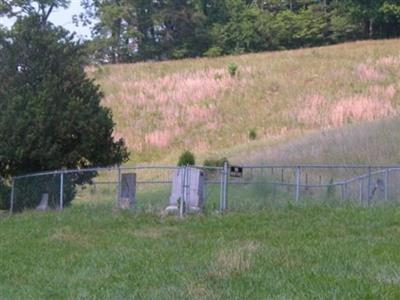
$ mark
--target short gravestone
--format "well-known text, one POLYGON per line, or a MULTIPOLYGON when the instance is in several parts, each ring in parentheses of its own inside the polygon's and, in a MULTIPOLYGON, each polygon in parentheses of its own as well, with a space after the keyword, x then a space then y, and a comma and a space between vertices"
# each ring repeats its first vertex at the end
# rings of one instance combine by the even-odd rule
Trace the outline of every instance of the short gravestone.
POLYGON ((120 192, 120 196, 118 200, 118 207, 122 209, 127 209, 132 208, 135 206, 136 198, 136 174, 134 173, 125 173, 127 174, 122 174, 121 181, 120 192))
POLYGON ((49 194, 47 193, 43 193, 41 197, 41 199, 40 203, 36 208, 36 210, 40 211, 44 211, 48 210, 48 206, 49 194))
POLYGON ((199 169, 190 167, 186 169, 187 171, 187 185, 184 189, 184 179, 185 173, 184 168, 177 169, 173 175, 171 195, 169 201, 169 205, 166 209, 167 212, 174 212, 179 210, 180 203, 184 197, 184 192, 185 194, 186 205, 185 209, 189 211, 198 211, 202 209, 204 200, 204 172, 199 169))

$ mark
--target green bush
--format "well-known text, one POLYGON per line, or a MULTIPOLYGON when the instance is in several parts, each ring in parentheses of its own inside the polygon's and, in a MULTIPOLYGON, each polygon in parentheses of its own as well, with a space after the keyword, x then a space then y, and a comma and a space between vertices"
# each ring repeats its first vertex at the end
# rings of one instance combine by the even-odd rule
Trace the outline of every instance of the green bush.
POLYGON ((183 152, 179 158, 178 162, 178 166, 195 165, 195 157, 193 153, 187 150, 183 152))
POLYGON ((230 63, 228 66, 228 70, 229 74, 233 77, 236 76, 238 68, 238 66, 234 63, 230 63))
POLYGON ((249 132, 249 139, 251 140, 255 140, 257 138, 257 134, 255 129, 251 129, 249 132))
POLYGON ((204 56, 212 58, 215 57, 221 56, 223 54, 223 50, 219 47, 215 46, 216 47, 212 47, 207 50, 204 54, 204 56))
POLYGON ((175 49, 172 53, 172 57, 175 59, 182 59, 189 56, 187 55, 189 54, 187 49, 186 48, 182 48, 180 49, 175 49))

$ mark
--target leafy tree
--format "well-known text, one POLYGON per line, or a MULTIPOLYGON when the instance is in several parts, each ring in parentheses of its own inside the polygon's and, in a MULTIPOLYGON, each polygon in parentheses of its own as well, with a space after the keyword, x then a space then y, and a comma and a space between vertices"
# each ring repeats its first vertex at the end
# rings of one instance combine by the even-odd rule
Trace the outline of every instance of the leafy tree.
POLYGON ((351 10, 348 9, 348 7, 340 6, 335 6, 329 14, 329 25, 328 23, 330 33, 329 36, 329 42, 335 43, 347 41, 355 40, 362 35, 362 30, 358 23, 353 22, 352 17, 351 10))
POLYGON ((382 21, 381 26, 381 31, 384 37, 394 37, 399 36, 400 32, 400 1, 385 1, 379 9, 380 16, 382 21))
MULTIPOLYGON (((34 14, 28 17, 19 18, 12 30, 0 36, 0 176, 7 178, 21 173, 66 168, 81 168, 119 164, 128 158, 128 153, 122 139, 115 141, 113 137, 113 123, 110 110, 101 106, 102 93, 94 82, 86 77, 83 65, 85 59, 83 48, 66 30, 48 23, 43 24, 41 16, 34 14)), ((86 178, 76 178, 72 180, 71 185, 89 181, 94 174, 86 178)))
POLYGON ((262 12, 254 6, 248 6, 240 0, 231 0, 229 8, 229 20, 225 25, 219 24, 215 25, 212 32, 214 41, 217 46, 224 50, 224 52, 229 54, 236 53, 259 51, 265 49, 266 44, 263 35, 263 31, 260 29, 258 21, 262 18, 262 12))
POLYGON ((89 46, 93 52, 93 57, 103 62, 108 62, 115 63, 132 61, 137 51, 137 47, 140 35, 136 18, 139 9, 137 5, 139 1, 115 0, 83 0, 82 4, 86 12, 75 18, 76 22, 82 21, 84 25, 92 24, 94 19, 99 21, 94 24, 92 31, 93 39, 89 46))
POLYGON ((0 0, 0 16, 13 17, 19 17, 31 15, 35 15, 39 17, 39 21, 42 25, 46 23, 50 15, 54 9, 61 8, 67 8, 71 0, 0 0))
POLYGON ((201 55, 208 47, 209 41, 205 17, 199 2, 183 0, 154 1, 140 0, 99 0, 95 1, 85 0, 84 5, 87 12, 79 17, 86 24, 96 22, 94 27, 92 48, 96 50, 95 58, 101 61, 114 63, 150 59, 178 58, 201 55))

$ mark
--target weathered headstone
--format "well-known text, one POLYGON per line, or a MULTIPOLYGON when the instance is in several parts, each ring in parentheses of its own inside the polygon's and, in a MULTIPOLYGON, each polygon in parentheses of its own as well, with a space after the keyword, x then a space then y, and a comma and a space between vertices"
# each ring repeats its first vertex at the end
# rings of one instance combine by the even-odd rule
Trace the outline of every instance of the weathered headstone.
POLYGON ((43 211, 44 211, 48 210, 48 206, 49 194, 47 193, 43 193, 41 197, 41 199, 40 203, 36 208, 36 210, 43 211))
POLYGON ((190 168, 186 168, 187 174, 186 173, 187 178, 186 187, 184 187, 184 180, 185 172, 184 168, 177 169, 173 175, 171 195, 169 201, 169 205, 166 209, 167 212, 174 212, 179 210, 179 206, 183 198, 186 200, 186 205, 185 209, 191 211, 198 211, 202 209, 204 200, 204 172, 196 168, 190 168))
POLYGON ((166 209, 167 211, 171 211, 178 210, 178 205, 182 198, 183 188, 184 173, 184 169, 182 168, 178 168, 180 169, 175 170, 172 180, 172 186, 171 195, 169 201, 169 205, 166 209))
POLYGON ((134 207, 136 198, 136 174, 134 173, 126 173, 121 176, 120 196, 118 200, 118 204, 119 208, 124 209, 128 209, 134 207))
POLYGON ((200 210, 203 208, 204 196, 204 173, 203 171, 196 168, 189 168, 188 171, 188 178, 189 184, 188 188, 189 190, 188 197, 186 200, 189 210, 200 210))

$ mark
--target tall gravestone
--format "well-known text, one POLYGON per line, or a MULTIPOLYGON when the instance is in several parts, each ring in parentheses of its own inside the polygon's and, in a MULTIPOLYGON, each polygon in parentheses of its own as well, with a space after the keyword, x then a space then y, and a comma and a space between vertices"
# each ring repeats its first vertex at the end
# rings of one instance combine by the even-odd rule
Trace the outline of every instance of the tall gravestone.
POLYGON ((199 169, 190 167, 186 169, 186 185, 185 182, 185 169, 181 168, 176 170, 173 175, 171 195, 169 201, 169 206, 167 207, 167 211, 178 211, 180 203, 185 198, 186 209, 190 211, 198 211, 202 209, 204 201, 204 172, 199 169))
POLYGON ((203 171, 196 168, 189 168, 188 177, 188 184, 189 182, 188 191, 188 199, 186 200, 189 210, 200 210, 203 208, 204 198, 204 173, 203 171))
POLYGON ((118 200, 118 207, 122 209, 127 209, 132 208, 135 206, 136 198, 136 174, 134 173, 126 173, 121 176, 120 196, 118 200))

